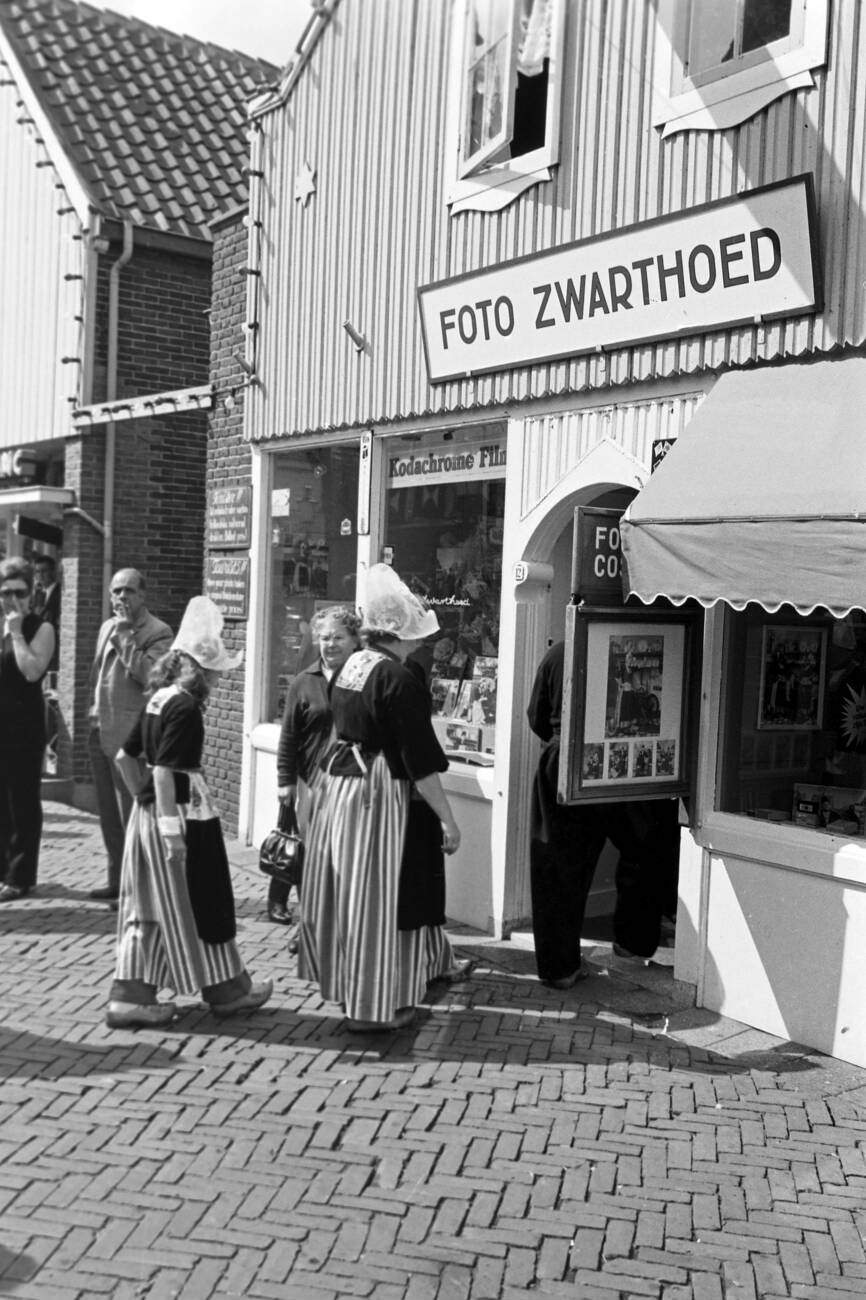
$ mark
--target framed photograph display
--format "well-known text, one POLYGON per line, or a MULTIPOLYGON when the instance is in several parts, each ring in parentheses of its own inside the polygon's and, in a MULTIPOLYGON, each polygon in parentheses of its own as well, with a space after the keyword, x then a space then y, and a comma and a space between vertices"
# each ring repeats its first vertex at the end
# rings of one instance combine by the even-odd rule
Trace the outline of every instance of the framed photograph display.
POLYGON ((571 606, 567 612, 565 669, 558 799, 564 803, 667 797, 689 793, 693 758, 693 724, 697 678, 694 670, 695 617, 692 613, 639 611, 632 609, 593 609, 571 606))
POLYGON ((760 667, 760 683, 757 725, 760 730, 769 729, 799 731, 819 730, 822 725, 827 641, 827 629, 822 627, 782 626, 768 624, 763 627, 760 667))

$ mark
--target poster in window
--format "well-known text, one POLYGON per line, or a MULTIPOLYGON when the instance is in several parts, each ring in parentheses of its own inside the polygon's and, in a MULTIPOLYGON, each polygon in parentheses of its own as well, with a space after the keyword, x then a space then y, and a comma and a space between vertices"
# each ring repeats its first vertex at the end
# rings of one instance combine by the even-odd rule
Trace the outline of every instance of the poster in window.
POLYGON ((768 624, 763 627, 760 667, 760 684, 757 725, 759 729, 796 730, 802 731, 817 730, 822 727, 827 634, 826 628, 803 626, 781 626, 768 624))
POLYGON ((572 606, 568 608, 562 735, 558 796, 567 803, 660 797, 687 793, 690 787, 696 683, 694 613, 658 612, 636 617, 633 611, 598 610, 572 606))

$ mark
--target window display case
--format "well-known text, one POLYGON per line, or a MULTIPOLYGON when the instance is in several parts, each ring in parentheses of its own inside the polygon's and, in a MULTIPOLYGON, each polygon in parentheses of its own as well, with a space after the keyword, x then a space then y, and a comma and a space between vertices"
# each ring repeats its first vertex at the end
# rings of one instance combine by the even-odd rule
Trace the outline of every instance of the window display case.
POLYGON ((801 618, 792 612, 773 616, 752 610, 730 616, 728 628, 727 685, 718 809, 774 822, 785 822, 830 833, 862 837, 866 832, 866 614, 857 610, 840 620, 823 613, 801 618))
POLYGON ((385 521, 382 558, 393 564, 403 579, 437 611, 441 633, 412 656, 423 668, 432 695, 434 726, 449 757, 479 765, 492 764, 494 751, 504 518, 506 439, 504 426, 498 426, 396 440, 386 459, 385 521))
POLYGON ((269 523, 270 565, 270 607, 266 718, 277 723, 281 720, 286 693, 295 675, 315 657, 309 623, 317 610, 337 603, 354 605, 356 592, 357 550, 356 518, 357 514, 359 461, 357 444, 276 453, 274 457, 269 523))

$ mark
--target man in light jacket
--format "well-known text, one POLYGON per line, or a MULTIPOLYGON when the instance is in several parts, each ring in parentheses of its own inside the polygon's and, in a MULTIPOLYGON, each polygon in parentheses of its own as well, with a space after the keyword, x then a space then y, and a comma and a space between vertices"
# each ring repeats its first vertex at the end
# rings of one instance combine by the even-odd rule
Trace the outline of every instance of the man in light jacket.
POLYGON ((144 692, 152 665, 172 647, 172 629, 149 612, 146 606, 145 579, 139 571, 127 567, 115 574, 111 582, 110 597, 113 616, 102 625, 90 674, 90 722, 89 751, 102 832, 108 856, 107 886, 91 891, 90 897, 112 903, 118 898, 125 829, 132 808, 132 800, 114 762, 115 756, 126 739, 144 704, 144 692))

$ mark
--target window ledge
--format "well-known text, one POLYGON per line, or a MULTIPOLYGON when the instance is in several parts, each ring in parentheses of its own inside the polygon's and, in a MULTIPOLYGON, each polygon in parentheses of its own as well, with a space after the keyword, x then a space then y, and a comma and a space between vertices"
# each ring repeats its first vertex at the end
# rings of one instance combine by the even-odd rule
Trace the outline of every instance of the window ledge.
POLYGON ((656 116, 654 126, 663 125, 662 139, 686 130, 723 130, 739 125, 782 96, 800 89, 812 89, 816 84, 809 70, 779 77, 777 65, 767 65, 776 75, 768 78, 761 84, 749 87, 737 88, 740 77, 732 76, 726 86, 726 95, 716 98, 708 93, 693 90, 671 98, 665 111, 656 116))
POLYGON ((694 833, 699 844, 713 855, 738 858, 861 887, 866 886, 866 840, 811 829, 784 822, 769 822, 733 814, 713 813, 708 815, 694 833))
MULTIPOLYGON (((493 765, 480 768, 451 759, 450 769, 442 775, 443 788, 450 793, 492 801, 494 790, 493 765)), ((250 734, 251 745, 258 751, 276 755, 279 741, 280 724, 266 722, 255 725, 250 734)))
POLYGON ((489 212, 500 211, 533 186, 550 180, 552 175, 550 166, 537 166, 528 171, 515 167, 504 167, 493 169, 476 178, 470 178, 458 181, 453 185, 448 198, 452 216, 464 211, 476 211, 489 212))

